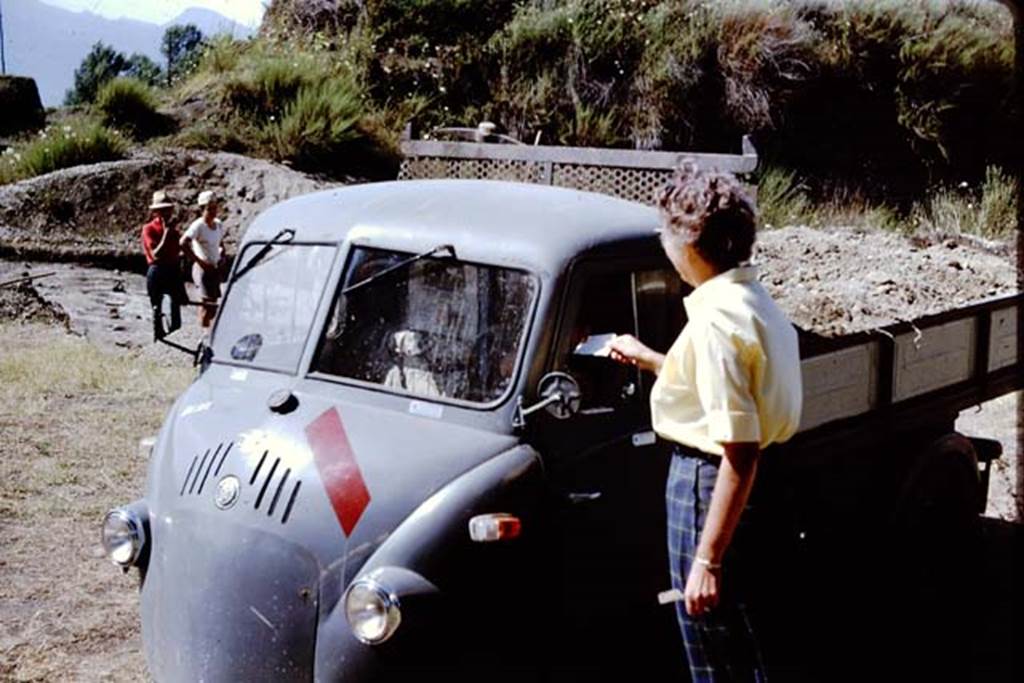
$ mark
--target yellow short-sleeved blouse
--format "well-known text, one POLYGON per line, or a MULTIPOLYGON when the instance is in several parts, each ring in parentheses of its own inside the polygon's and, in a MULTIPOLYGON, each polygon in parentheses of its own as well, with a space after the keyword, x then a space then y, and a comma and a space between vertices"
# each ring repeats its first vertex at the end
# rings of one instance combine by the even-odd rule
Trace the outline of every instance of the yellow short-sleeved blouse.
POLYGON ((653 428, 661 437, 713 454, 724 455, 723 442, 757 442, 763 447, 788 440, 797 430, 801 414, 802 388, 798 343, 795 329, 758 281, 754 266, 739 266, 703 282, 684 301, 688 322, 670 349, 650 396, 653 428))

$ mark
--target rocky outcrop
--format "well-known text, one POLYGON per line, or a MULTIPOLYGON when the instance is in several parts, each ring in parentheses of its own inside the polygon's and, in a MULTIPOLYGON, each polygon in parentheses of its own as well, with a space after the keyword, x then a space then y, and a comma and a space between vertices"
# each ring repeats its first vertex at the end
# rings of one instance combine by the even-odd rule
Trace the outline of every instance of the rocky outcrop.
POLYGON ((0 135, 9 135, 41 127, 45 121, 45 113, 41 103, 35 80, 31 78, 6 75, 0 75, 0 113, 0 135))

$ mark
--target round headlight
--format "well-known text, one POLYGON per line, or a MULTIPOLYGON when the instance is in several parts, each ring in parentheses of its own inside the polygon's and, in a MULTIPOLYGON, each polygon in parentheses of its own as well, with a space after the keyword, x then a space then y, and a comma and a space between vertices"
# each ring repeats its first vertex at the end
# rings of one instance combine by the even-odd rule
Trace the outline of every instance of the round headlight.
POLYGON ((102 543, 107 556, 116 564, 123 567, 127 567, 136 563, 146 542, 144 527, 138 516, 129 510, 121 508, 109 511, 103 521, 102 536, 102 543))
POLYGON ((355 638, 367 644, 379 644, 391 637, 400 624, 401 616, 397 598, 371 579, 359 579, 350 586, 345 597, 346 616, 355 638))

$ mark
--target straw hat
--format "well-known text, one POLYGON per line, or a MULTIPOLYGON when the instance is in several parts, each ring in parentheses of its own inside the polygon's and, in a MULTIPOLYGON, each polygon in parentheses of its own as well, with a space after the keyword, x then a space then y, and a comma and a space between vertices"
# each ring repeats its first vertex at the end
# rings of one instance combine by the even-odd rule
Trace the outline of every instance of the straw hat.
POLYGON ((203 207, 212 202, 217 201, 217 197, 215 195, 212 191, 207 190, 203 191, 199 194, 197 203, 199 207, 203 207))
POLYGON ((167 193, 161 189, 153 193, 151 205, 149 207, 150 210, 154 210, 168 208, 173 208, 174 205, 168 199, 167 193))

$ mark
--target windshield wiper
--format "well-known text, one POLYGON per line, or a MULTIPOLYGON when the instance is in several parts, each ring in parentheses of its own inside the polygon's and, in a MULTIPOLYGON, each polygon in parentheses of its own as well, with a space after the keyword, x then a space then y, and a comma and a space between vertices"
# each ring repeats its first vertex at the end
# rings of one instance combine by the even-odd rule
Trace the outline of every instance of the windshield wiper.
POLYGON ((289 243, 295 236, 295 230, 288 228, 284 228, 272 238, 243 266, 235 273, 231 280, 232 283, 236 281, 251 270, 269 254, 273 247, 276 246, 289 243))
POLYGON ((440 255, 445 258, 455 258, 455 251, 453 246, 448 244, 443 244, 435 247, 427 251, 407 258, 383 270, 378 272, 344 288, 341 293, 346 295, 353 291, 363 287, 383 278, 395 272, 405 268, 422 259, 441 254, 440 255))

